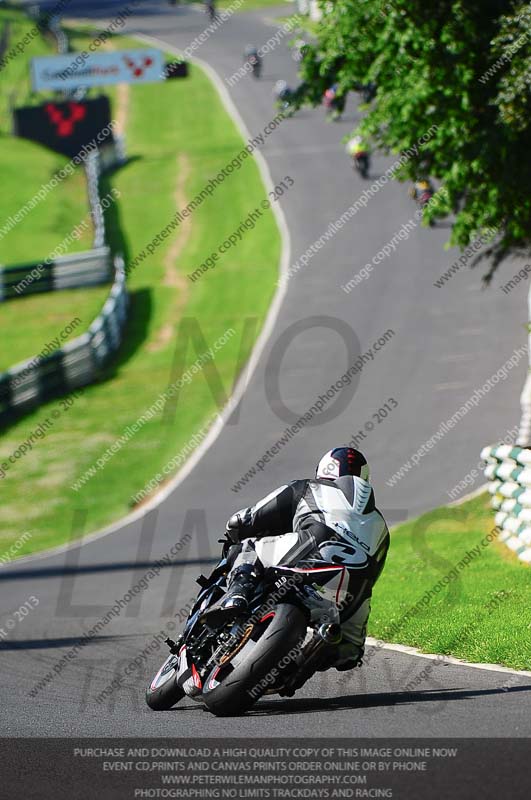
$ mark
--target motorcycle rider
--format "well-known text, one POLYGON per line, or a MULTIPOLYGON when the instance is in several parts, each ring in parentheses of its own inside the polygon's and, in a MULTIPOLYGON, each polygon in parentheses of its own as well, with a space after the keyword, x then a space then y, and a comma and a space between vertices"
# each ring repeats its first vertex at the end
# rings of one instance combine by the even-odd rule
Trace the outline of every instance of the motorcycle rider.
MULTIPOLYGON (((416 181, 409 191, 410 196, 414 199, 417 204, 422 211, 427 207, 428 207, 435 193, 434 187, 429 179, 422 179, 416 181)), ((429 226, 432 227, 435 225, 435 219, 429 215, 428 220, 429 226)))
POLYGON ((372 589, 383 568, 389 544, 389 532, 383 516, 376 508, 367 461, 361 452, 349 446, 339 446, 327 452, 317 466, 315 479, 296 480, 282 486, 251 507, 236 512, 227 522, 226 535, 231 545, 228 549, 227 557, 232 566, 228 575, 228 589, 223 599, 204 613, 202 620, 213 623, 234 618, 246 611, 256 582, 266 564, 261 562, 254 546, 255 540, 268 537, 282 548, 281 535, 293 532, 298 534, 296 542, 282 557, 281 562, 284 566, 311 564, 312 558, 349 566, 350 554, 349 582, 346 600, 340 605, 341 641, 339 645, 329 649, 327 659, 321 670, 332 666, 341 671, 360 665, 363 655, 372 589))
POLYGON ((261 67, 261 58, 259 53, 256 47, 252 45, 246 45, 244 52, 244 62, 250 64, 254 77, 260 77, 261 67))
POLYGON ((359 165, 362 172, 366 175, 369 169, 370 155, 370 151, 368 146, 360 135, 356 135, 347 142, 346 149, 353 161, 354 166, 359 165))
POLYGON ((323 102, 330 118, 334 121, 339 121, 344 110, 346 102, 346 97, 344 94, 340 94, 338 88, 338 84, 336 83, 326 90, 323 96, 323 102))
POLYGON ((411 197, 422 206, 426 204, 433 196, 435 192, 433 185, 429 179, 421 179, 416 181, 409 191, 411 197))
POLYGON ((293 97, 293 91, 285 80, 279 80, 275 82, 273 93, 277 107, 283 109, 288 110, 291 104, 293 97))
POLYGON ((205 5, 205 10, 209 17, 212 22, 216 20, 217 16, 217 12, 215 2, 215 0, 206 0, 205 5))

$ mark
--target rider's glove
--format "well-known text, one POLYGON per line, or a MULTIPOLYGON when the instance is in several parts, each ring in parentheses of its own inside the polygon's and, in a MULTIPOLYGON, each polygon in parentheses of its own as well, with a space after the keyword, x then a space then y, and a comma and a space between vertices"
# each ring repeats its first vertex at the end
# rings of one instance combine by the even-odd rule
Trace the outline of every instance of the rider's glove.
POLYGON ((243 539, 248 538, 248 534, 245 530, 245 528, 251 525, 252 519, 251 508, 245 508, 232 515, 228 521, 226 527, 226 534, 230 541, 235 544, 239 544, 243 539))

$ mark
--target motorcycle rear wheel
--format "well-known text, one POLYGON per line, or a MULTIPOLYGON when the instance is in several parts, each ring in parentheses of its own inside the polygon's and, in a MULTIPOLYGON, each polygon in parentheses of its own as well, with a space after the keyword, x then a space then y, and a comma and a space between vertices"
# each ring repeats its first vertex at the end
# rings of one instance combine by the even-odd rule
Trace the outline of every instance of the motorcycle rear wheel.
POLYGON ((219 666, 214 669, 204 682, 202 698, 208 709, 217 716, 231 716, 240 715, 249 710, 273 682, 275 674, 274 670, 278 670, 280 662, 288 657, 291 651, 296 650, 306 635, 307 625, 306 618, 300 609, 290 604, 279 604, 265 617, 271 616, 271 621, 246 658, 217 683, 216 679, 223 668, 219 666))

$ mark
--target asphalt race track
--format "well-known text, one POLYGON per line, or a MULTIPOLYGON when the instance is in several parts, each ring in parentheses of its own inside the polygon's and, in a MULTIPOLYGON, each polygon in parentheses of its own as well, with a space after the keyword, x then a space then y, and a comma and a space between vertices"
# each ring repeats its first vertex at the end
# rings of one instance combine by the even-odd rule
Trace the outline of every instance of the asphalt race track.
MULTIPOLYGON (((530 736, 531 678, 430 661, 388 649, 376 650, 366 668, 342 675, 333 671, 316 677, 292 699, 263 700, 245 717, 219 721, 188 700, 169 712, 154 714, 144 704, 143 689, 163 658, 156 652, 104 704, 95 705, 96 697, 196 593, 194 578, 214 560, 226 518, 237 508, 251 503, 284 481, 310 474, 322 452, 351 438, 390 397, 399 404, 360 444, 371 461, 377 501, 392 523, 449 501, 447 492, 477 464, 482 446, 501 439, 519 419, 518 399, 526 370, 526 357, 393 488, 385 482, 525 341, 526 303, 522 291, 500 296, 500 283, 510 279, 520 265, 507 263, 490 289, 481 289, 481 269, 462 269, 441 289, 433 285, 459 254, 442 249, 450 230, 417 228, 348 295, 341 289, 415 213, 405 186, 389 182, 291 280, 274 330, 234 419, 224 429, 209 452, 158 509, 112 534, 59 554, 10 564, 0 571, 1 608, 6 615, 34 594, 41 602, 12 638, 0 644, 3 691, 0 726, 6 736, 314 736, 530 736), (323 424, 306 427, 239 493, 231 487, 277 439, 289 421, 275 393, 279 373, 279 395, 295 420, 351 366, 344 336, 350 325, 364 353, 389 329, 394 334, 364 367, 349 403, 323 424), (188 530, 195 535, 174 561, 55 678, 33 698, 28 693, 70 647, 188 530), (413 692, 403 688, 433 662, 434 668, 413 692), (274 346, 285 333, 285 355, 274 346)), ((295 183, 281 200, 291 236, 292 264, 392 161, 375 156, 368 184, 352 172, 341 140, 356 121, 356 98, 350 99, 342 122, 326 123, 322 109, 305 110, 282 123, 261 148, 276 184, 288 175, 295 183)), ((274 14, 270 11, 235 15, 196 52, 224 79, 241 66, 245 44, 262 45, 275 31, 274 14)), ((286 45, 287 37, 266 60, 263 79, 242 78, 230 93, 251 134, 260 133, 273 116, 272 86, 281 77, 295 83, 295 67, 286 45)), ((140 2, 126 30, 150 35, 181 49, 205 29, 206 19, 198 8, 175 9, 156 1, 140 2)), ((68 15, 110 20, 123 3, 72 0, 68 15)))

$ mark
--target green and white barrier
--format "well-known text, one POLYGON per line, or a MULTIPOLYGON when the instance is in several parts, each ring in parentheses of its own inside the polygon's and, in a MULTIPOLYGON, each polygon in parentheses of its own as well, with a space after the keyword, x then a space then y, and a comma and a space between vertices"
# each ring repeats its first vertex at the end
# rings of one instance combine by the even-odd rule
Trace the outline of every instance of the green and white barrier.
POLYGON ((502 531, 499 538, 523 561, 531 565, 531 449, 515 446, 502 445, 485 447, 480 456, 486 461, 485 476, 489 479, 488 490, 492 498, 491 503, 496 512, 495 523, 502 531))

